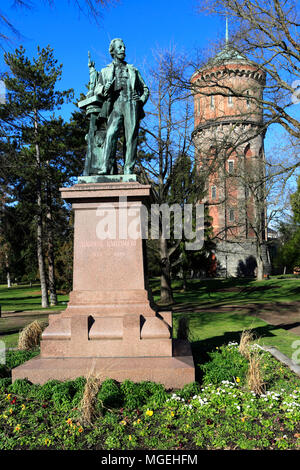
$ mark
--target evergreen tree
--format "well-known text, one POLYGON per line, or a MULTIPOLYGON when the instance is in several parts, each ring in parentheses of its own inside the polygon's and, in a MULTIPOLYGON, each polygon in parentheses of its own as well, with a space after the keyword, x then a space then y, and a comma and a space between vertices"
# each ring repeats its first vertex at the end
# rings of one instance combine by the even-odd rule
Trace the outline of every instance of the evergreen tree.
POLYGON ((274 263, 277 269, 283 269, 292 273, 295 267, 300 268, 300 176, 298 176, 297 189, 294 194, 292 194, 290 198, 293 215, 292 219, 287 223, 281 223, 279 229, 281 236, 281 246, 280 246, 274 263))
POLYGON ((0 115, 2 122, 1 134, 9 136, 10 145, 17 145, 20 150, 10 168, 10 178, 14 179, 18 193, 22 187, 23 194, 29 192, 33 200, 28 204, 33 210, 36 233, 37 256, 42 295, 42 307, 48 307, 47 279, 44 254, 46 241, 45 230, 45 201, 49 203, 48 183, 49 165, 48 154, 44 151, 47 147, 49 139, 45 139, 44 126, 52 120, 50 113, 60 108, 64 102, 70 100, 73 95, 73 90, 59 91, 55 89, 62 73, 62 64, 58 64, 49 45, 42 49, 38 46, 37 57, 30 60, 25 54, 25 50, 22 46, 13 53, 5 53, 4 58, 9 68, 9 72, 4 75, 4 80, 7 91, 7 101, 5 105, 1 106, 0 115))
POLYGON ((295 193, 291 195, 290 201, 291 199, 291 204, 293 212, 293 216, 295 223, 300 224, 300 175, 298 178, 297 185, 297 189, 295 193))

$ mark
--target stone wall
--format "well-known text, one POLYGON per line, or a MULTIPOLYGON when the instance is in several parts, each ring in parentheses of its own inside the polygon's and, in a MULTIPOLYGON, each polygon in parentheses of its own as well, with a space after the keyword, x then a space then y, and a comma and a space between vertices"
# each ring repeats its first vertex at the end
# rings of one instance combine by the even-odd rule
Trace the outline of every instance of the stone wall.
MULTIPOLYGON (((227 242, 223 241, 218 243, 215 252, 217 264, 217 268, 216 275, 219 277, 250 277, 256 275, 256 249, 255 242, 251 241, 235 242, 227 242)), ((264 272, 266 275, 271 274, 271 267, 268 253, 267 245, 264 245, 263 250, 264 272)))

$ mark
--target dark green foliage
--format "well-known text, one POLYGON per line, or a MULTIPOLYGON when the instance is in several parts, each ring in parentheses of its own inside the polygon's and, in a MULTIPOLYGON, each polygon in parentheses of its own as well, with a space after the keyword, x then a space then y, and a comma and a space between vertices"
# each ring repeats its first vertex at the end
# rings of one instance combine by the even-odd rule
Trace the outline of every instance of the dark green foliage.
POLYGON ((177 395, 187 400, 192 397, 200 393, 201 391, 201 387, 199 383, 197 382, 192 382, 192 383, 185 385, 181 390, 177 392, 177 395))
POLYGON ((163 406, 168 397, 168 395, 164 387, 160 384, 151 383, 155 386, 153 390, 153 394, 149 396, 148 401, 147 399, 146 406, 148 407, 157 408, 163 406))
POLYGON ((205 364, 199 366, 204 371, 203 384, 221 384, 222 381, 228 381, 233 382, 237 376, 243 384, 248 368, 248 361, 239 352, 237 348, 230 348, 221 347, 221 348, 208 354, 211 360, 205 364))
POLYGON ((117 382, 112 379, 106 379, 102 384, 97 396, 98 400, 101 402, 101 406, 108 408, 117 408, 123 405, 123 396, 119 386, 118 386, 117 382))
POLYGON ((6 365, 8 369, 12 369, 39 355, 40 352, 39 349, 35 349, 37 350, 27 351, 20 350, 16 351, 7 351, 6 356, 6 365))
POLYGON ((51 399, 54 405, 58 409, 65 409, 66 411, 75 406, 79 405, 83 392, 84 384, 83 380, 77 380, 75 381, 68 381, 57 384, 53 387, 53 391, 51 399))
POLYGON ((245 361, 238 352, 237 344, 220 347, 210 354, 211 361, 205 367, 205 381, 217 384, 203 387, 196 382, 190 383, 180 390, 166 392, 162 385, 151 382, 132 383, 129 379, 120 384, 110 378, 104 381, 99 391, 97 411, 103 411, 103 404, 111 408, 102 413, 96 413, 92 426, 82 425, 80 403, 86 381, 84 376, 68 382, 50 381, 41 386, 32 384, 27 380, 17 380, 11 385, 11 379, 0 379, 0 449, 5 450, 19 449, 94 450, 132 450, 249 449, 297 449, 299 445, 297 437, 300 433, 299 422, 299 378, 269 354, 260 350, 260 363, 267 389, 276 392, 273 396, 251 394, 243 382, 245 371, 245 361), (234 381, 237 376, 242 380, 235 383, 219 385, 222 380, 234 381))
POLYGON ((42 385, 35 385, 26 380, 17 380, 7 389, 11 393, 23 396, 28 396, 41 402, 51 402, 56 409, 68 409, 79 405, 81 399, 82 399, 84 387, 86 382, 85 378, 80 377, 73 381, 61 382, 57 380, 51 380, 42 385))
POLYGON ((299 377, 287 367, 283 367, 281 363, 276 359, 269 354, 264 354, 262 359, 261 370, 263 374, 263 380, 266 386, 267 390, 276 391, 281 390, 285 390, 290 393, 294 391, 299 385, 299 377))
POLYGON ((0 378, 0 392, 2 393, 6 391, 10 385, 11 383, 11 379, 9 378, 0 378))
POLYGON ((5 365, 0 365, 0 379, 9 377, 10 376, 10 372, 9 368, 5 365))
POLYGON ((300 175, 297 181, 297 191, 290 196, 290 200, 293 213, 293 217, 287 221, 280 222, 278 230, 280 237, 277 241, 279 244, 274 262, 275 268, 277 272, 281 272, 284 270, 288 273, 292 273, 295 267, 300 267, 300 192, 300 175))
POLYGON ((34 387, 27 379, 18 379, 8 387, 8 392, 11 393, 25 397, 31 395, 34 387))
POLYGON ((56 386, 60 384, 61 383, 57 380, 50 380, 43 385, 38 387, 35 392, 35 398, 36 398, 42 401, 50 401, 52 397, 53 391, 54 391, 56 386))
POLYGON ((161 405, 166 399, 166 393, 163 386, 159 384, 152 382, 144 381, 146 382, 135 383, 129 380, 125 380, 121 385, 121 390, 124 396, 124 407, 129 410, 133 410, 139 408, 146 405, 147 406, 161 405))
MULTIPOLYGON (((70 289, 70 271, 72 267, 72 250, 70 246, 72 235, 72 226, 69 222, 70 216, 69 208, 61 200, 59 188, 69 183, 72 177, 82 171, 83 164, 86 128, 79 112, 73 114, 69 123, 65 123, 61 117, 57 117, 52 113, 60 109, 62 105, 73 98, 73 90, 59 91, 55 89, 62 75, 62 64, 58 64, 50 47, 38 48, 37 56, 32 59, 27 58, 25 50, 22 46, 13 53, 5 53, 5 60, 8 71, 3 77, 7 92, 7 103, 0 108, 0 181, 2 191, 10 197, 15 204, 12 208, 5 206, 5 230, 2 234, 1 246, 4 242, 9 259, 9 270, 12 277, 25 280, 33 280, 37 278, 39 266, 40 270, 39 274, 43 295, 43 306, 47 306, 47 286, 51 293, 55 294, 55 267, 58 272, 59 288, 70 289), (38 244, 39 265, 37 261, 37 232, 42 240, 38 244), (45 257, 48 263, 48 281, 46 274, 45 257), (55 257, 60 255, 56 266, 55 257)), ((4 279, 5 269, 0 264, 0 276, 4 279)))
POLYGON ((83 396, 84 389, 86 384, 86 378, 84 377, 79 377, 72 381, 73 387, 73 391, 75 392, 73 396, 72 403, 73 406, 78 406, 83 396))
POLYGON ((98 394, 98 400, 101 401, 101 405, 105 408, 116 408, 123 407, 130 411, 138 409, 144 406, 155 408, 162 405, 165 401, 167 397, 167 393, 162 385, 147 381, 138 383, 135 383, 129 380, 125 380, 123 383, 119 384, 115 381, 111 379, 107 379, 102 384, 98 394))
POLYGON ((300 224, 300 177, 299 175, 297 182, 297 188, 296 192, 291 195, 290 199, 294 217, 294 221, 299 224, 300 224))

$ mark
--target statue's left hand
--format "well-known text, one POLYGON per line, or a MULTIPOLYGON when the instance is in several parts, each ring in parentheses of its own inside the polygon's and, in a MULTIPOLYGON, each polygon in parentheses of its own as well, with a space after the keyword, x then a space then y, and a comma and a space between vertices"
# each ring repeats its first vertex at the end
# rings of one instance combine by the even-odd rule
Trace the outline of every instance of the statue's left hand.
POLYGON ((132 97, 134 101, 139 102, 137 101, 141 101, 141 99, 140 95, 137 94, 139 93, 134 92, 136 93, 133 93, 132 97))

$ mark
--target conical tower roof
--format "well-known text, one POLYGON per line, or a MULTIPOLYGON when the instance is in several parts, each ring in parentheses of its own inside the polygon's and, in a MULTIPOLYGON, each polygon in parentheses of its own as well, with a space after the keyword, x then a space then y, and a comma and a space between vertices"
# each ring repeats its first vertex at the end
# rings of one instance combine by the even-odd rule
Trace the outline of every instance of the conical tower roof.
POLYGON ((226 46, 213 58, 208 61, 207 66, 210 65, 217 65, 225 63, 223 62, 230 63, 228 62, 235 63, 246 62, 250 63, 250 62, 247 57, 234 48, 226 44, 226 46))

